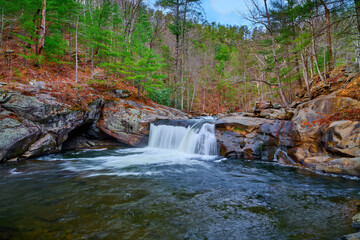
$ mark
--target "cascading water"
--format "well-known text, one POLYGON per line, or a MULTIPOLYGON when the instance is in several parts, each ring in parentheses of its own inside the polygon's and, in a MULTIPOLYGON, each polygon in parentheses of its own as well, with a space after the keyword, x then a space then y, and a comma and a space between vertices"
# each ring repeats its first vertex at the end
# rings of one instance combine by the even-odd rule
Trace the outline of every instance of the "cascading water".
POLYGON ((172 149, 192 154, 209 155, 217 155, 217 144, 215 134, 215 125, 210 123, 206 121, 200 121, 192 126, 186 127, 181 126, 163 125, 159 125, 151 124, 150 129, 149 147, 168 149, 172 149))

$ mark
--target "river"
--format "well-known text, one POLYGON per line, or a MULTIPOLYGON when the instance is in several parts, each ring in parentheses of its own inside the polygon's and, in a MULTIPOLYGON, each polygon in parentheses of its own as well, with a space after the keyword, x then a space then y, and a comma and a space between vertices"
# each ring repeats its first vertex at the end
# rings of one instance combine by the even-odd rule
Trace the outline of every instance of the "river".
MULTIPOLYGON (((51 155, 18 163, 0 165, 0 239, 222 239, 334 239, 354 231, 351 226, 351 218, 356 212, 356 205, 360 200, 360 183, 358 179, 321 175, 301 169, 279 165, 275 163, 248 161, 239 159, 229 160, 210 154, 198 154, 171 148, 159 148, 155 146, 142 148, 85 150, 51 155)), ((207 148, 197 148, 200 152, 207 148)))

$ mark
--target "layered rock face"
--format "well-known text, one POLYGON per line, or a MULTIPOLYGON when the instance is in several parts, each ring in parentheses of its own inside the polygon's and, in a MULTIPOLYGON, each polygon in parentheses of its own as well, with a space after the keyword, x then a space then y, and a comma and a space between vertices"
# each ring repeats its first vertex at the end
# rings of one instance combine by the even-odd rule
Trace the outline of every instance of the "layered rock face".
POLYGON ((65 146, 69 149, 85 147, 95 147, 105 145, 116 145, 137 146, 146 141, 149 129, 149 123, 158 119, 173 119, 188 118, 187 115, 177 110, 169 108, 153 103, 149 105, 145 105, 139 102, 118 98, 118 102, 106 103, 100 99, 96 100, 88 106, 87 110, 83 111, 70 109, 69 107, 59 103, 55 98, 47 94, 37 94, 33 96, 26 96, 16 92, 1 92, 0 101, 0 161, 23 159, 59 151, 65 146), (74 133, 77 129, 81 129, 81 132, 71 140, 70 144, 65 144, 70 134, 74 133))
MULTIPOLYGON (((256 160, 265 160, 272 161, 273 159, 278 157, 279 150, 286 151, 299 145, 298 134, 296 130, 296 126, 291 121, 273 120, 258 118, 252 118, 240 116, 231 116, 220 119, 216 124, 216 134, 220 147, 220 154, 228 157, 249 159, 256 160)), ((286 162, 291 163, 291 159, 282 159, 286 162)))
POLYGON ((97 127, 107 134, 124 143, 130 146, 139 146, 146 145, 149 133, 150 123, 160 119, 185 119, 189 117, 179 110, 164 106, 152 103, 153 104, 146 105, 143 103, 130 100, 118 100, 120 101, 105 104, 100 120, 97 124, 97 127))

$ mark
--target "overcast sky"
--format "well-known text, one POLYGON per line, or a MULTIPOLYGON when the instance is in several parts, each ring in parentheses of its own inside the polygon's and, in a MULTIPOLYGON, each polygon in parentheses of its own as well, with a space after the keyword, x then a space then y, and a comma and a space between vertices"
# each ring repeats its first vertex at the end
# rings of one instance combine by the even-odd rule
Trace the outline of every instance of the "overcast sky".
MULTIPOLYGON (((245 4, 245 0, 202 0, 202 5, 204 9, 207 19, 209 23, 214 22, 224 24, 236 25, 240 26, 243 25, 248 24, 238 13, 237 11, 244 12, 248 9, 245 4)), ((147 0, 151 3, 155 3, 155 0, 147 0)))

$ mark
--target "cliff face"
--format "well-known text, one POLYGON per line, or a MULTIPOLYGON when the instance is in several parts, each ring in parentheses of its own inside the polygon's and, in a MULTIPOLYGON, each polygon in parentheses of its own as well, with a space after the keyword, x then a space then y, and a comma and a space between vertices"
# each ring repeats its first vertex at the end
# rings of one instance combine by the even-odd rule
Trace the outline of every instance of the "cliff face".
POLYGON ((269 160, 275 160, 282 163, 295 164, 316 170, 329 173, 343 174, 360 176, 360 75, 358 67, 354 65, 346 68, 337 69, 329 74, 326 83, 313 80, 310 97, 306 92, 299 94, 299 99, 286 109, 271 109, 270 104, 257 104, 261 107, 254 109, 253 113, 246 113, 239 116, 229 116, 221 119, 217 124, 217 135, 222 155, 230 157, 236 157, 248 159, 269 160))

